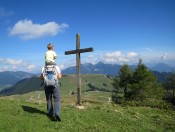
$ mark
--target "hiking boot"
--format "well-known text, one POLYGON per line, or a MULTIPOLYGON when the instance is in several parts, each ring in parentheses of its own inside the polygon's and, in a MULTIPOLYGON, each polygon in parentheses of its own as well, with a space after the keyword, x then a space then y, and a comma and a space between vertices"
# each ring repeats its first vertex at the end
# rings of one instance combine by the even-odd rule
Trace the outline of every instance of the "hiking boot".
POLYGON ((56 121, 61 122, 61 120, 59 116, 60 115, 55 115, 56 121))

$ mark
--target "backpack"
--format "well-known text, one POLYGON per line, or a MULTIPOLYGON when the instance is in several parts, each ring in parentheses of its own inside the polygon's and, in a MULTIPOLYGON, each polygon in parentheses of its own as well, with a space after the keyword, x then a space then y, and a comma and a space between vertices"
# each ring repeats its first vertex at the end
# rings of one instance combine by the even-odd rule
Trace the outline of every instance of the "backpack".
POLYGON ((57 73, 56 69, 54 65, 47 65, 49 66, 45 66, 45 68, 43 72, 44 81, 44 85, 47 87, 54 87, 58 84, 57 73))

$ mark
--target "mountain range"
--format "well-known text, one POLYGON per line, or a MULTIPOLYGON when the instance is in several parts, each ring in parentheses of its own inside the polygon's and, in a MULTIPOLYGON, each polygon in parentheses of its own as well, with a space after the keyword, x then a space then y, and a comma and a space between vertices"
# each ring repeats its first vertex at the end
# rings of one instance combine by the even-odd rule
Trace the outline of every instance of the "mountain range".
MULTIPOLYGON (((83 64, 81 66, 81 74, 102 74, 114 76, 117 76, 121 67, 122 67, 122 65, 114 64, 105 64, 101 62, 100 62, 96 64, 89 64, 91 63, 83 64)), ((165 82, 167 77, 168 76, 169 76, 172 71, 175 70, 175 68, 169 66, 169 65, 163 63, 159 63, 153 67, 148 67, 153 73, 157 78, 158 82, 165 82)), ((72 67, 70 67, 62 71, 63 74, 76 74, 76 67, 74 66, 72 67)), ((138 66, 134 65, 130 65, 128 66, 132 69, 134 69, 138 66)))
MULTIPOLYGON (((117 76, 121 67, 121 65, 115 64, 105 64, 101 62, 100 62, 96 64, 85 63, 87 64, 81 64, 81 74, 102 74, 114 76, 117 76)), ((5 72, 0 72, 0 85, 13 85, 19 81, 25 79, 25 78, 29 78, 33 76, 37 76, 34 74, 21 71, 15 71, 17 72, 9 71, 3 71, 5 72)), ((172 72, 175 68, 171 67, 166 64, 162 63, 160 63, 152 67, 148 67, 149 69, 153 71, 154 74, 158 77, 158 81, 162 82, 163 81, 164 81, 166 77, 171 73, 168 72, 172 72)), ((72 67, 70 67, 64 70, 62 70, 62 74, 76 74, 76 67, 74 66, 72 67)), ((138 66, 134 65, 130 65, 130 68, 134 69, 138 66)))
MULTIPOLYGON (((88 64, 82 64, 81 67, 81 73, 84 74, 104 74, 111 75, 115 76, 119 74, 118 73, 122 65, 114 64, 107 64, 100 62, 96 64, 86 63, 88 64)), ((154 71, 162 73, 165 72, 173 72, 171 71, 175 70, 175 67, 172 67, 164 63, 158 63, 158 64, 152 67, 147 67, 152 71, 154 71)), ((76 67, 74 66, 72 67, 70 67, 62 71, 63 74, 76 74, 76 67)), ((134 69, 138 66, 134 65, 130 65, 128 66, 132 69, 134 69)))
POLYGON ((159 63, 154 66, 149 68, 153 71, 162 72, 160 73, 165 72, 173 72, 175 69, 175 67, 172 67, 164 63, 159 63))
MULTIPOLYGON (((117 75, 119 70, 120 70, 121 66, 122 65, 114 64, 105 64, 101 62, 100 62, 96 64, 95 65, 90 63, 82 64, 81 67, 81 73, 84 74, 102 74, 113 75, 117 75)), ((76 67, 74 66, 72 67, 70 67, 62 71, 63 74, 76 74, 76 67)))
POLYGON ((15 71, 17 72, 9 71, 3 71, 5 72, 0 72, 0 85, 10 85, 8 84, 13 85, 17 82, 23 79, 28 78, 29 78, 35 75, 35 74, 25 72, 21 71, 15 71))

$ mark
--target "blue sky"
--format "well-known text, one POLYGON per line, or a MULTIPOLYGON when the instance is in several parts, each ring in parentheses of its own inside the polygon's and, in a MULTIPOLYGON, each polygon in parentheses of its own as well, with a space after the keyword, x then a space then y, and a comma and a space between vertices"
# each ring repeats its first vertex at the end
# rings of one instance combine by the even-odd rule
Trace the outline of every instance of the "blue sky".
POLYGON ((65 50, 75 50, 75 37, 76 33, 80 33, 80 47, 83 48, 94 47, 94 52, 85 53, 81 54, 81 59, 82 63, 92 63, 94 64, 100 61, 112 64, 121 64, 125 63, 130 64, 134 64, 138 63, 138 58, 142 58, 144 63, 150 66, 162 62, 175 67, 175 0, 0 0, 0 46, 1 44, 0 53, 0 71, 4 71, 8 70, 13 71, 18 71, 39 72, 44 63, 44 56, 47 49, 46 47, 48 43, 54 43, 54 49, 58 56, 56 63, 63 69, 70 66, 75 65, 75 55, 64 55, 65 50))

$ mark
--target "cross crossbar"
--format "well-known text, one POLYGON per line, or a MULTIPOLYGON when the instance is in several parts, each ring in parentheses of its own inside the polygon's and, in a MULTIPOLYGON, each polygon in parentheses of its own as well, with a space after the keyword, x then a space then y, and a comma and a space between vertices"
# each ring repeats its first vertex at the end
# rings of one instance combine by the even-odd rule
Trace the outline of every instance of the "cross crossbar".
POLYGON ((73 54, 80 53, 89 52, 93 51, 93 48, 86 48, 82 49, 79 49, 68 51, 65 52, 65 55, 73 54))

